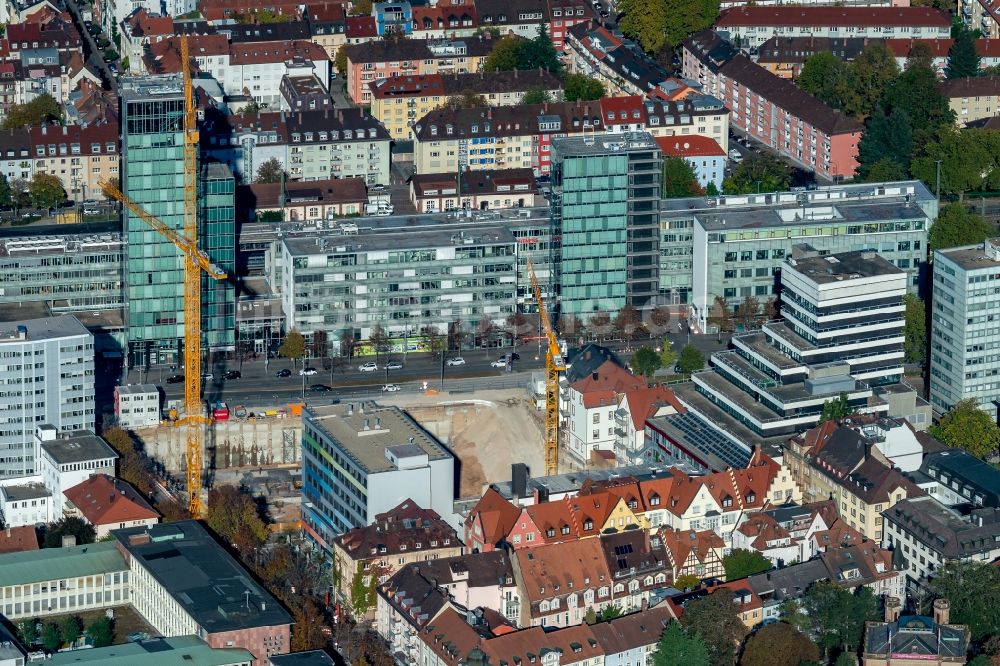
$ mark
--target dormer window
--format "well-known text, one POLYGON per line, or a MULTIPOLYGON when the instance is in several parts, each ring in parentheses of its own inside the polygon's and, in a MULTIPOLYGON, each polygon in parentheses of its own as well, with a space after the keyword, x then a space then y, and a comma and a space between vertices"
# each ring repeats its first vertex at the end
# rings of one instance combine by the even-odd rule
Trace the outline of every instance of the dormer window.
POLYGON ((555 532, 554 528, 549 527, 546 531, 546 536, 550 538, 554 537, 555 536, 555 532))
POLYGON ((588 531, 593 529, 594 528, 594 524, 592 520, 589 519, 584 522, 583 526, 585 531, 588 531))
POLYGON ((757 500, 755 494, 751 493, 747 495, 747 499, 748 503, 753 503, 757 500))
POLYGON ((563 525, 561 529, 561 534, 565 535, 569 535, 570 529, 568 525, 563 525))

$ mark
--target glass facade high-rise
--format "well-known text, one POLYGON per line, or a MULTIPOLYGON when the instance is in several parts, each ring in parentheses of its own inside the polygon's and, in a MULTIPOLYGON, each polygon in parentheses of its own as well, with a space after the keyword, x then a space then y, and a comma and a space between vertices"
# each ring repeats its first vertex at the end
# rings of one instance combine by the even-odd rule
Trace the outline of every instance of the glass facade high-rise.
MULTIPOLYGON (((125 78, 120 86, 121 100, 122 152, 121 183, 123 192, 152 215, 182 233, 184 221, 183 126, 184 102, 182 78, 176 75, 125 78)), ((126 210, 123 217, 127 245, 126 284, 127 311, 126 322, 130 366, 150 363, 179 363, 184 335, 183 258, 172 243, 126 210)), ((204 172, 211 176, 199 185, 199 216, 209 220, 199 225, 202 245, 216 263, 231 270, 234 263, 233 176, 221 177, 218 168, 213 167, 204 172)), ((203 298, 207 314, 205 348, 232 347, 235 327, 232 287, 227 284, 205 286, 203 298), (217 327, 229 321, 228 333, 223 334, 217 327)))
POLYGON ((561 246, 555 261, 558 267, 559 300, 562 315, 585 316, 599 311, 613 316, 627 304, 641 309, 654 307, 658 290, 658 255, 660 151, 649 133, 629 133, 622 135, 603 135, 554 139, 552 146, 552 218, 553 236, 561 236, 561 246))
MULTIPOLYGON (((233 174, 225 164, 212 162, 204 164, 199 185, 199 236, 201 247, 206 251, 213 261, 231 276, 235 270, 235 182, 233 174)), ((203 347, 210 351, 232 350, 235 346, 235 297, 234 284, 231 279, 218 281, 202 273, 202 315, 203 347)))

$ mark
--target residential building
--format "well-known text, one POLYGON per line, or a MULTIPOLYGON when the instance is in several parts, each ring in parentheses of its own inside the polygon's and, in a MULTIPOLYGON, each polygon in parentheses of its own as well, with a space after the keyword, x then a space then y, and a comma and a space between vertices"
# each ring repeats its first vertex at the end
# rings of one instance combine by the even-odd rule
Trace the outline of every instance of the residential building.
POLYGON ((980 30, 983 37, 993 39, 1000 37, 1000 7, 990 0, 964 0, 956 5, 964 24, 972 30, 980 30))
MULTIPOLYGON (((885 44, 894 55, 901 70, 905 69, 906 63, 910 53, 919 44, 926 46, 930 53, 932 68, 938 73, 939 77, 944 78, 948 59, 948 55, 954 42, 952 39, 926 39, 922 40, 910 39, 886 39, 885 44)), ((979 68, 983 69, 996 67, 1000 62, 1000 43, 986 35, 984 30, 983 37, 975 40, 976 51, 980 57, 979 68)))
POLYGON ((752 449, 744 440, 753 441, 752 437, 745 437, 743 432, 729 424, 723 429, 686 406, 691 403, 691 395, 686 391, 671 389, 676 402, 681 405, 681 410, 671 414, 669 409, 655 415, 647 416, 643 425, 643 444, 638 456, 644 463, 681 467, 688 470, 707 473, 723 471, 731 467, 741 469, 747 465, 752 455, 752 449))
POLYGON ((948 79, 940 84, 942 92, 948 100, 949 107, 955 115, 956 122, 961 126, 977 121, 1000 115, 1000 109, 997 105, 1000 101, 1000 76, 983 76, 948 79))
POLYGON ((306 7, 311 33, 311 40, 325 49, 331 62, 335 60, 339 48, 347 43, 346 32, 346 7, 339 2, 324 1, 311 3, 306 7))
POLYGON ((225 163, 247 183, 256 181, 259 166, 272 159, 277 160, 291 181, 324 181, 337 178, 363 178, 367 184, 389 183, 391 138, 382 125, 361 109, 317 110, 292 113, 259 112, 225 117, 210 112, 203 131, 206 154, 225 163))
POLYGON ((46 124, 28 129, 33 151, 32 174, 44 173, 57 177, 70 199, 81 201, 88 199, 106 199, 99 183, 103 181, 112 181, 119 178, 119 127, 117 123, 100 124, 51 126, 46 124))
POLYGON ((0 305, 13 309, 24 304, 39 304, 52 314, 77 313, 90 313, 96 310, 120 311, 124 304, 123 271, 125 252, 119 226, 114 224, 119 230, 96 233, 91 232, 35 235, 24 229, 21 235, 0 239, 0 281, 3 285, 0 295, 0 305))
POLYGON ((614 446, 615 457, 619 464, 638 465, 652 460, 646 456, 647 448, 646 436, 648 419, 683 415, 687 411, 670 388, 660 385, 649 387, 641 387, 624 391, 615 413, 615 432, 616 440, 614 446))
POLYGON ((51 317, 5 323, 0 338, 0 356, 4 361, 0 366, 0 373, 7 387, 0 407, 8 415, 7 426, 0 434, 0 477, 21 476, 39 472, 40 466, 34 437, 37 423, 49 423, 54 431, 65 433, 94 428, 95 420, 94 337, 73 315, 51 317))
POLYGON ((666 551, 671 572, 671 580, 675 581, 682 576, 693 575, 700 579, 714 578, 721 580, 725 580, 725 570, 723 564, 723 558, 727 549, 725 541, 713 530, 680 530, 672 531, 662 528, 659 533, 666 551))
MULTIPOLYGON (((796 79, 801 72, 805 60, 816 53, 828 52, 847 62, 851 62, 864 50, 867 45, 885 42, 909 43, 909 40, 881 40, 862 37, 819 37, 811 35, 800 37, 773 36, 759 46, 752 58, 757 64, 776 76, 788 79, 796 79)), ((765 0, 765 5, 770 3, 765 0)))
POLYGON ((130 567, 113 542, 97 543, 2 554, 0 558, 0 605, 6 618, 11 621, 103 609, 130 603, 130 567))
POLYGON ((369 199, 363 178, 343 178, 303 182, 271 183, 256 183, 239 187, 237 191, 237 210, 248 219, 296 221, 317 221, 338 219, 346 216, 363 214, 369 199))
MULTIPOLYGON (((734 337, 734 350, 712 354, 713 369, 692 374, 695 390, 713 405, 764 439, 787 436, 818 422, 824 403, 844 394, 854 410, 871 412, 872 385, 899 383, 902 375, 903 351, 903 299, 907 284, 906 273, 874 253, 850 252, 821 256, 809 246, 797 246, 781 268, 782 319, 762 324, 760 331, 734 337)), ((725 307, 725 302, 710 307, 725 307)))
POLYGON ((392 223, 382 226, 372 221, 355 233, 323 232, 310 238, 287 236, 281 241, 283 285, 298 285, 283 291, 286 331, 294 328, 307 335, 323 329, 337 345, 344 334, 352 335, 356 341, 367 340, 376 325, 380 326, 397 342, 423 336, 422 329, 433 325, 441 334, 488 319, 500 327, 515 309, 515 240, 508 227, 495 221, 453 220, 451 224, 399 225, 392 223), (327 275, 342 275, 331 288, 327 275))
POLYGON ((584 0, 547 0, 549 21, 548 28, 550 38, 555 49, 560 52, 567 52, 570 29, 579 24, 591 22, 592 10, 584 0))
POLYGON ((490 210, 502 208, 528 208, 536 206, 540 201, 538 186, 531 170, 523 168, 502 169, 504 170, 480 171, 465 170, 458 175, 452 173, 414 174, 410 180, 410 198, 419 212, 432 213, 457 209, 476 210, 490 210))
POLYGON ((933 267, 933 303, 931 315, 930 401, 935 413, 945 413, 962 399, 974 399, 991 417, 997 414, 996 400, 998 385, 996 379, 1000 363, 992 358, 992 350, 997 345, 992 334, 995 301, 993 294, 1000 273, 1000 239, 988 239, 982 244, 935 251, 933 267))
MULTIPOLYGON (((375 585, 383 584, 397 571, 409 564, 462 555, 463 544, 455 530, 434 511, 422 508, 411 500, 406 500, 395 507, 376 516, 373 524, 352 529, 336 537, 333 542, 334 567, 340 574, 334 579, 339 582, 336 591, 338 598, 352 609, 352 616, 359 620, 364 614, 355 607, 353 590, 355 577, 358 573, 364 574, 367 586, 373 576, 377 578, 375 585)), ((374 607, 368 610, 374 613, 374 607)))
POLYGON ((949 38, 951 22, 946 12, 928 7, 894 6, 890 7, 836 6, 830 7, 804 6, 791 13, 781 6, 753 5, 748 4, 723 11, 714 25, 716 29, 727 32, 730 40, 747 49, 756 48, 773 36, 800 37, 804 36, 827 37, 914 38, 949 38))
POLYGON ((499 28, 502 34, 511 33, 529 39, 536 37, 543 25, 547 27, 549 23, 548 4, 531 0, 476 0, 475 3, 481 27, 485 29, 493 27, 499 28))
POLYGON ((8 527, 0 531, 0 554, 28 551, 35 551, 39 549, 39 536, 34 525, 15 528, 8 527))
MULTIPOLYGON (((853 178, 857 165, 858 145, 864 128, 860 123, 827 105, 803 91, 789 81, 771 73, 724 43, 717 32, 706 30, 685 40, 683 48, 683 76, 699 81, 706 93, 718 97, 732 111, 731 122, 739 130, 807 169, 814 171, 823 180, 836 182, 853 178)), ((742 9, 733 9, 723 15, 720 21, 727 15, 742 9)), ((803 8, 803 15, 811 8, 803 8)))
POLYGON ((520 71, 508 72, 503 71, 413 75, 409 74, 392 76, 384 79, 376 79, 368 84, 370 91, 370 114, 385 126, 394 140, 410 140, 411 130, 418 120, 433 110, 444 105, 454 96, 475 94, 482 97, 485 103, 491 106, 511 106, 519 104, 527 91, 541 89, 554 99, 562 92, 562 82, 556 75, 544 70, 520 71))
MULTIPOLYGON (((0 150, 0 171, 8 182, 12 180, 19 179, 30 181, 33 176, 33 163, 30 138, 28 131, 11 129, 0 131, 3 146, 0 150)), ((11 99, 10 104, 14 103, 11 99)))
POLYGON ((975 507, 987 507, 1000 508, 1000 471, 984 461, 963 450, 954 447, 925 455, 919 470, 920 485, 928 494, 947 506, 968 505, 975 507), (923 482, 923 478, 930 479, 930 483, 923 482))
POLYGON ((482 36, 429 41, 413 39, 387 40, 374 40, 359 44, 353 44, 346 47, 347 65, 347 93, 357 104, 368 104, 371 100, 370 82, 395 76, 477 72, 481 71, 483 62, 495 44, 488 32, 482 36))
POLYGON ((818 188, 814 191, 662 200, 661 205, 661 231, 664 241, 661 249, 673 248, 660 264, 660 290, 673 303, 690 304, 688 318, 695 330, 710 330, 708 319, 716 297, 722 297, 731 308, 751 295, 762 303, 775 291, 776 279, 796 244, 807 243, 822 253, 873 250, 907 273, 907 290, 916 294, 922 263, 926 261, 927 233, 938 212, 935 196, 923 184, 913 180, 895 183, 844 185, 818 188))
MULTIPOLYGON (((909 0, 848 0, 842 5, 836 4, 830 0, 808 0, 801 5, 803 6, 814 7, 831 7, 836 6, 859 7, 909 7, 909 0)), ((764 0, 758 5, 748 0, 722 0, 721 5, 721 10, 729 9, 734 7, 753 6, 777 6, 783 4, 778 0, 764 0)))
POLYGON ((629 614, 609 621, 593 625, 592 630, 598 643, 603 649, 605 657, 603 662, 604 666, 628 666, 632 664, 650 664, 661 635, 668 624, 677 619, 672 609, 664 605, 641 612, 629 614))
POLYGON ((36 482, 27 482, 0 486, 0 500, 2 504, 3 522, 5 526, 12 528, 43 525, 53 522, 55 518, 55 502, 49 490, 44 484, 36 482))
POLYGON ((599 539, 607 562, 607 566, 615 582, 612 591, 616 598, 616 604, 627 613, 645 611, 649 606, 651 593, 666 586, 671 570, 666 549, 661 536, 651 534, 647 529, 627 529, 603 535, 599 539))
POLYGON ((946 506, 929 495, 902 500, 882 513, 885 523, 883 544, 888 548, 893 548, 902 559, 907 577, 914 582, 924 582, 946 563, 955 561, 966 562, 974 561, 990 563, 1000 557, 1000 507, 985 507, 970 509, 946 506))
MULTIPOLYGON (((471 553, 485 553, 498 551, 505 543, 522 514, 521 508, 507 499, 491 486, 486 489, 483 495, 471 509, 463 522, 464 534, 463 541, 471 553)), ((526 476, 526 470, 522 469, 521 473, 526 476)))
POLYGON ((114 390, 114 413, 119 426, 126 429, 135 429, 159 426, 161 413, 160 406, 161 397, 157 386, 153 384, 138 384, 134 385, 116 386, 114 390))
POLYGON ((463 109, 438 109, 420 118, 413 128, 414 160, 418 173, 456 172, 459 168, 484 169, 532 168, 537 175, 550 173, 552 139, 569 135, 611 133, 615 135, 645 131, 656 137, 695 135, 709 136, 725 149, 728 145, 728 112, 719 99, 700 94, 677 100, 654 100, 638 96, 607 98, 591 102, 566 102, 516 106, 463 109))
POLYGON ((659 186, 661 167, 660 153, 651 135, 643 132, 620 136, 605 134, 589 137, 556 138, 552 144, 552 225, 561 235, 561 248, 557 272, 562 315, 581 316, 601 311, 613 317, 627 305, 644 311, 658 304, 656 269, 659 258, 659 186))
POLYGON ((645 53, 637 43, 591 20, 579 22, 567 31, 565 45, 569 68, 572 72, 584 74, 601 82, 608 96, 647 95, 669 77, 669 73, 645 53))
POLYGON ((760 553, 773 562, 775 567, 782 567, 793 562, 806 562, 831 545, 850 545, 864 540, 858 532, 854 539, 853 529, 845 525, 844 531, 836 524, 842 520, 837 516, 836 505, 828 500, 803 506, 788 504, 754 514, 741 524, 733 536, 733 547, 760 553), (846 544, 843 538, 831 540, 835 533, 830 529, 836 527, 836 535, 851 534, 846 544))
POLYGON ((933 616, 901 615, 902 598, 886 598, 884 622, 866 621, 861 666, 888 666, 899 660, 917 660, 930 666, 963 666, 966 662, 970 639, 970 634, 967 625, 950 624, 950 602, 942 597, 933 601, 933 616))
POLYGON ((36 471, 56 502, 54 513, 61 511, 64 492, 96 474, 104 474, 114 476, 117 454, 102 438, 86 430, 59 433, 52 425, 38 425, 35 434, 35 443, 38 459, 36 471))
MULTIPOLYGON (((160 516, 140 493, 128 483, 107 474, 95 474, 79 484, 64 490, 65 508, 61 507, 65 514, 78 516, 95 528, 96 538, 100 540, 109 535, 111 530, 154 525, 159 522, 160 516)), ((63 497, 59 497, 59 504, 63 504, 63 497)))
POLYGON ((617 415, 619 402, 628 391, 639 391, 647 387, 647 379, 642 376, 635 376, 612 360, 607 360, 590 375, 570 384, 564 389, 568 406, 566 410, 566 422, 565 451, 581 462, 588 463, 597 451, 614 452, 618 440, 619 420, 617 415))
POLYGON ((453 523, 454 477, 454 455, 397 407, 381 407, 369 401, 348 404, 306 408, 303 418, 303 522, 306 530, 320 545, 329 550, 335 537, 353 528, 365 526, 374 521, 376 517, 408 499, 453 523))
POLYGON ((200 666, 252 666, 255 657, 248 649, 229 647, 211 647, 198 636, 177 636, 152 638, 108 647, 62 652, 51 655, 46 661, 53 666, 68 666, 78 664, 92 664, 96 666, 156 666, 166 663, 190 664, 200 666))
POLYGON ((711 185, 717 192, 721 192, 727 159, 727 154, 715 140, 709 137, 696 135, 685 137, 657 137, 656 142, 663 154, 664 158, 681 158, 694 170, 697 185, 704 190, 711 185))
POLYGON ((865 537, 879 542, 884 538, 883 512, 901 500, 925 494, 916 484, 895 468, 878 447, 881 430, 868 428, 864 425, 865 419, 860 420, 861 426, 854 425, 857 418, 842 422, 827 422, 789 440, 785 449, 785 460, 802 489, 806 501, 834 500, 841 518, 865 537))
POLYGON ((306 76, 290 76, 286 74, 282 79, 279 90, 281 97, 281 111, 329 110, 334 108, 333 100, 326 88, 314 74, 306 76))
POLYGON ((236 560, 219 545, 200 523, 192 519, 167 524, 127 528, 114 531, 113 552, 128 563, 129 600, 137 612, 159 633, 165 636, 197 635, 213 648, 235 647, 247 650, 254 656, 251 666, 266 666, 269 656, 289 653, 291 617, 267 591, 252 579, 236 560))

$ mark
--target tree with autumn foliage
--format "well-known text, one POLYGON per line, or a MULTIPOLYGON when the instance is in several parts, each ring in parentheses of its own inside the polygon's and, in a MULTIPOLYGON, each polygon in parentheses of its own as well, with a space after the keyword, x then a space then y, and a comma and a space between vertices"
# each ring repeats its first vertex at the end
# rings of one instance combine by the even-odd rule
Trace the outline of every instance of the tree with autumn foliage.
POLYGON ((221 485, 212 489, 209 494, 206 522, 211 529, 230 543, 243 555, 251 553, 266 541, 269 533, 267 526, 260 515, 257 504, 249 494, 232 485, 221 485))

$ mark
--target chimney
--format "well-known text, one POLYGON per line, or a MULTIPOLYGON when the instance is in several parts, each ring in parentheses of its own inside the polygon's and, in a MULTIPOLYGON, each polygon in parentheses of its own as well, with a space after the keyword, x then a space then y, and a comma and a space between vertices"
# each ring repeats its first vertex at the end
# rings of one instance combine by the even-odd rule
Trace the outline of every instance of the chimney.
POLYGON ((515 463, 511 465, 512 493, 515 498, 519 499, 526 496, 527 487, 528 469, 526 464, 522 463, 515 463))
POLYGON ((901 608, 901 600, 897 597, 887 595, 885 603, 885 622, 890 623, 897 622, 900 616, 901 608))
POLYGON ((945 599, 936 599, 933 604, 934 622, 938 625, 947 625, 950 621, 950 602, 945 599))

